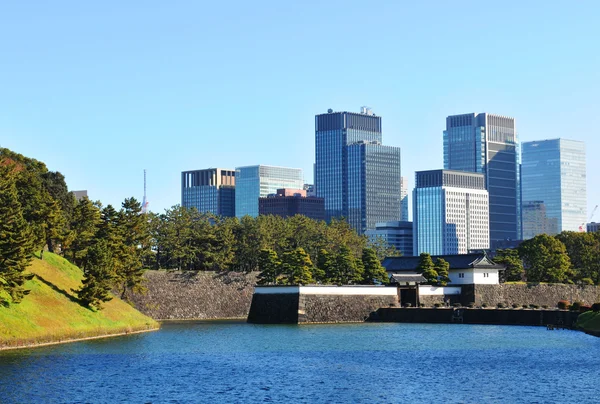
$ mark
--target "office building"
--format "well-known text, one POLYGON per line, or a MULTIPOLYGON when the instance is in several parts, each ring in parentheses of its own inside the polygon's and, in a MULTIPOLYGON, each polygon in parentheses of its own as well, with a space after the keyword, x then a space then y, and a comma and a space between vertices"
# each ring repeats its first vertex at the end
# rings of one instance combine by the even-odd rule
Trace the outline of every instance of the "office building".
POLYGON ((259 198, 263 198, 270 194, 276 194, 278 189, 286 188, 297 189, 302 189, 304 184, 302 169, 260 165, 256 165, 236 168, 236 187, 235 210, 236 215, 239 219, 247 215, 254 217, 258 216, 259 212, 259 198))
POLYGON ((449 170, 417 171, 415 181, 415 188, 413 192, 413 229, 414 245, 413 254, 416 256, 424 252, 434 255, 453 254, 466 254, 473 251, 486 250, 490 247, 489 214, 489 203, 488 192, 485 188, 485 178, 483 174, 449 170))
POLYGON ((413 223, 405 221, 393 221, 387 222, 377 223, 374 230, 368 230, 364 233, 372 240, 379 238, 386 242, 389 245, 395 247, 397 251, 401 252, 403 256, 413 256, 413 223))
POLYGON ((545 203, 542 201, 528 201, 522 203, 522 227, 523 239, 526 240, 534 237, 539 234, 558 234, 558 219, 548 217, 545 203))
POLYGON ((521 235, 520 188, 519 155, 517 135, 514 118, 482 113, 477 114, 471 113, 461 115, 449 116, 446 120, 446 129, 443 134, 444 146, 444 169, 482 173, 485 177, 485 185, 489 195, 489 212, 490 240, 495 241, 520 239, 521 235))
POLYGON ((409 221, 408 208, 408 182, 406 177, 401 177, 400 183, 401 185, 401 221, 407 222, 409 221))
POLYGON ((303 215, 312 219, 321 221, 325 219, 324 199, 316 197, 308 197, 306 190, 282 189, 278 189, 276 194, 271 194, 263 198, 259 198, 259 215, 275 215, 283 217, 290 217, 296 215, 303 215))
POLYGON ((382 145, 381 117, 375 116, 369 108, 363 107, 361 113, 337 112, 330 110, 325 114, 317 115, 315 119, 315 144, 316 148, 315 179, 316 195, 324 198, 326 219, 346 217, 351 225, 361 234, 368 229, 374 229, 377 222, 400 220, 401 213, 400 202, 400 148, 382 145))
POLYGON ((555 139, 538 141, 522 142, 522 170, 521 175, 522 199, 523 207, 535 203, 543 206, 543 211, 536 215, 523 216, 524 239, 530 238, 541 233, 552 235, 565 231, 585 231, 587 219, 586 174, 585 147, 583 142, 563 139, 555 139), (532 230, 525 235, 525 229, 532 230))
POLYGON ((303 189, 304 190, 306 191, 306 196, 309 197, 316 197, 316 190, 314 185, 312 184, 304 184, 303 189))
POLYGON ((235 217, 235 183, 236 185, 235 171, 231 169, 214 168, 200 170, 184 171, 181 175, 181 206, 189 208, 193 207, 202 213, 210 213, 226 217, 235 217))
POLYGON ((84 198, 88 198, 88 194, 87 190, 79 190, 75 191, 72 191, 74 196, 75 197, 77 201, 79 201, 84 198))
POLYGON ((600 229, 600 223, 594 222, 590 222, 592 223, 587 223, 586 227, 586 231, 589 232, 598 232, 600 229))

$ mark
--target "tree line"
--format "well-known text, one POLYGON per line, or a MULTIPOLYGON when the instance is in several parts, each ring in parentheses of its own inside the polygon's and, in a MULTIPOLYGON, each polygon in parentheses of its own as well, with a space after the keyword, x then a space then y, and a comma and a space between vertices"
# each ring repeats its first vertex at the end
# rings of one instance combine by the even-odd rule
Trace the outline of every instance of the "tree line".
POLYGON ((357 284, 385 282, 387 278, 379 262, 386 256, 400 254, 381 240, 368 241, 366 237, 358 235, 345 220, 333 220, 328 224, 301 216, 286 218, 274 216, 245 217, 241 219, 219 217, 176 205, 161 214, 153 213, 144 214, 140 203, 134 198, 126 198, 119 209, 85 198, 78 201, 69 190, 62 173, 49 171, 44 163, 0 147, 0 303, 17 303, 28 293, 23 285, 32 275, 25 273, 33 253, 38 251, 43 259, 43 249, 60 254, 84 271, 83 287, 76 291, 82 304, 92 308, 99 308, 101 303, 110 299, 111 291, 117 291, 124 296, 128 290, 136 292, 143 291, 143 268, 162 269, 260 272, 259 280, 263 284, 319 283, 334 284, 357 284))

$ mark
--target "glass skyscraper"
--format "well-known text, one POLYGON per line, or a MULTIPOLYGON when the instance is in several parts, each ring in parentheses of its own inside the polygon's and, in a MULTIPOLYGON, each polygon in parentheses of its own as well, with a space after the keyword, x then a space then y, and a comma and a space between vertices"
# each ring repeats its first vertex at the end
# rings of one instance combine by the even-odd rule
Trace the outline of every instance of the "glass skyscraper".
POLYGON ((182 172, 181 183, 181 205, 188 208, 195 207, 198 211, 203 213, 207 212, 222 216, 229 217, 235 216, 235 171, 230 169, 212 168, 207 169, 182 172))
POLYGON ((446 120, 446 129, 443 134, 444 142, 444 169, 466 171, 484 174, 485 178, 485 186, 489 193, 490 241, 516 240, 521 238, 520 174, 518 142, 514 118, 482 113, 477 114, 471 113, 461 115, 449 116, 446 120))
POLYGON ((406 177, 401 177, 401 221, 407 222, 409 221, 408 208, 408 182, 406 177))
POLYGON ((317 115, 315 119, 316 160, 315 167, 315 184, 317 196, 325 199, 325 209, 326 219, 346 217, 351 225, 361 234, 368 229, 374 229, 377 222, 400 220, 401 213, 400 196, 400 148, 382 145, 381 117, 376 116, 367 108, 362 108, 361 113, 337 112, 329 110, 327 114, 317 115))
POLYGON ((522 174, 521 178, 523 209, 523 233, 525 239, 533 237, 538 234, 545 233, 552 235, 565 231, 584 231, 587 219, 586 176, 585 147, 584 142, 562 139, 547 140, 527 142, 522 143, 522 174))
POLYGON ((241 218, 247 215, 254 217, 259 216, 259 198, 266 197, 270 194, 276 194, 278 189, 285 188, 298 189, 302 189, 304 183, 302 169, 260 165, 256 166, 236 167, 236 188, 235 209, 236 217, 241 218))
POLYGON ((369 237, 373 242, 378 238, 382 239, 390 245, 395 247, 398 251, 402 253, 402 256, 413 256, 413 223, 406 221, 392 221, 390 222, 377 223, 375 229, 366 231, 365 235, 369 237))
POLYGON ((414 244, 413 255, 417 256, 424 252, 433 255, 458 254, 465 254, 475 250, 486 250, 490 247, 489 214, 489 206, 488 193, 485 188, 485 178, 483 174, 448 170, 416 171, 415 188, 413 192, 413 232, 414 244))

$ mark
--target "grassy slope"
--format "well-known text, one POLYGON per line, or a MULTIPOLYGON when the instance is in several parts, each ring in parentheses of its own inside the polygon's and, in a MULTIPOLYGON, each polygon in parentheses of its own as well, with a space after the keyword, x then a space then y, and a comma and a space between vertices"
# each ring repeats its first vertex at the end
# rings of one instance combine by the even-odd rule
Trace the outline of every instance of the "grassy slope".
POLYGON ((103 304, 103 309, 97 312, 92 311, 79 305, 75 299, 75 294, 72 290, 80 287, 83 275, 81 270, 56 254, 44 253, 44 261, 34 258, 28 271, 37 275, 25 285, 32 292, 19 303, 4 307, 0 306, 0 347, 14 346, 112 334, 157 328, 159 324, 142 314, 126 303, 117 298, 103 304))
POLYGON ((588 312, 583 313, 578 317, 577 326, 587 332, 593 333, 594 334, 600 336, 600 312, 586 311, 588 312))

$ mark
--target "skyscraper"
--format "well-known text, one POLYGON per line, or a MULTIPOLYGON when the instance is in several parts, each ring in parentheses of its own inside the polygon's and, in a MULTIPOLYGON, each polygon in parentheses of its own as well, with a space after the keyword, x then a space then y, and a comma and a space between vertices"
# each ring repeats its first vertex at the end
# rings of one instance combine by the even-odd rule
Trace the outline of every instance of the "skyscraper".
POLYGON ((490 241, 495 241, 520 239, 521 233, 519 153, 515 120, 512 118, 484 113, 449 116, 446 120, 446 129, 444 133, 444 169, 467 171, 484 174, 485 178, 485 186, 489 193, 489 201, 490 241))
POLYGON ((258 216, 259 212, 259 198, 266 197, 270 194, 276 194, 278 189, 285 188, 300 189, 304 186, 302 169, 260 165, 236 168, 236 188, 235 209, 236 217, 241 218, 246 215, 254 217, 258 216))
POLYGON ((229 217, 235 216, 235 171, 230 169, 214 168, 207 169, 181 172, 181 203, 183 207, 194 207, 199 211, 203 213, 208 212, 218 215, 229 217))
POLYGON ((408 182, 406 177, 401 177, 401 221, 409 222, 408 207, 408 182))
POLYGON ((397 251, 401 252, 403 256, 413 256, 413 223, 405 221, 392 221, 388 222, 377 223, 375 229, 366 231, 364 234, 374 241, 377 238, 381 238, 390 245, 395 247, 397 251))
POLYGON ((413 254, 416 256, 424 252, 434 255, 455 254, 465 254, 475 250, 484 250, 490 247, 489 214, 489 205, 488 192, 485 188, 485 178, 483 174, 448 170, 416 171, 415 187, 413 194, 413 227, 414 247, 413 254))
POLYGON ((317 196, 325 199, 325 212, 327 222, 332 218, 346 217, 351 225, 360 233, 374 228, 377 222, 400 220, 400 148, 382 145, 381 117, 374 115, 370 109, 363 107, 361 113, 337 112, 330 110, 325 114, 317 115, 315 119, 316 160, 315 167, 315 184, 317 196))
POLYGON ((583 142, 563 139, 547 140, 527 142, 522 143, 522 199, 524 207, 535 203, 543 205, 543 215, 523 215, 523 222, 524 236, 529 238, 543 232, 551 235, 566 231, 585 231, 587 219, 586 175, 585 146, 583 142), (525 233, 525 229, 532 230, 525 233))

